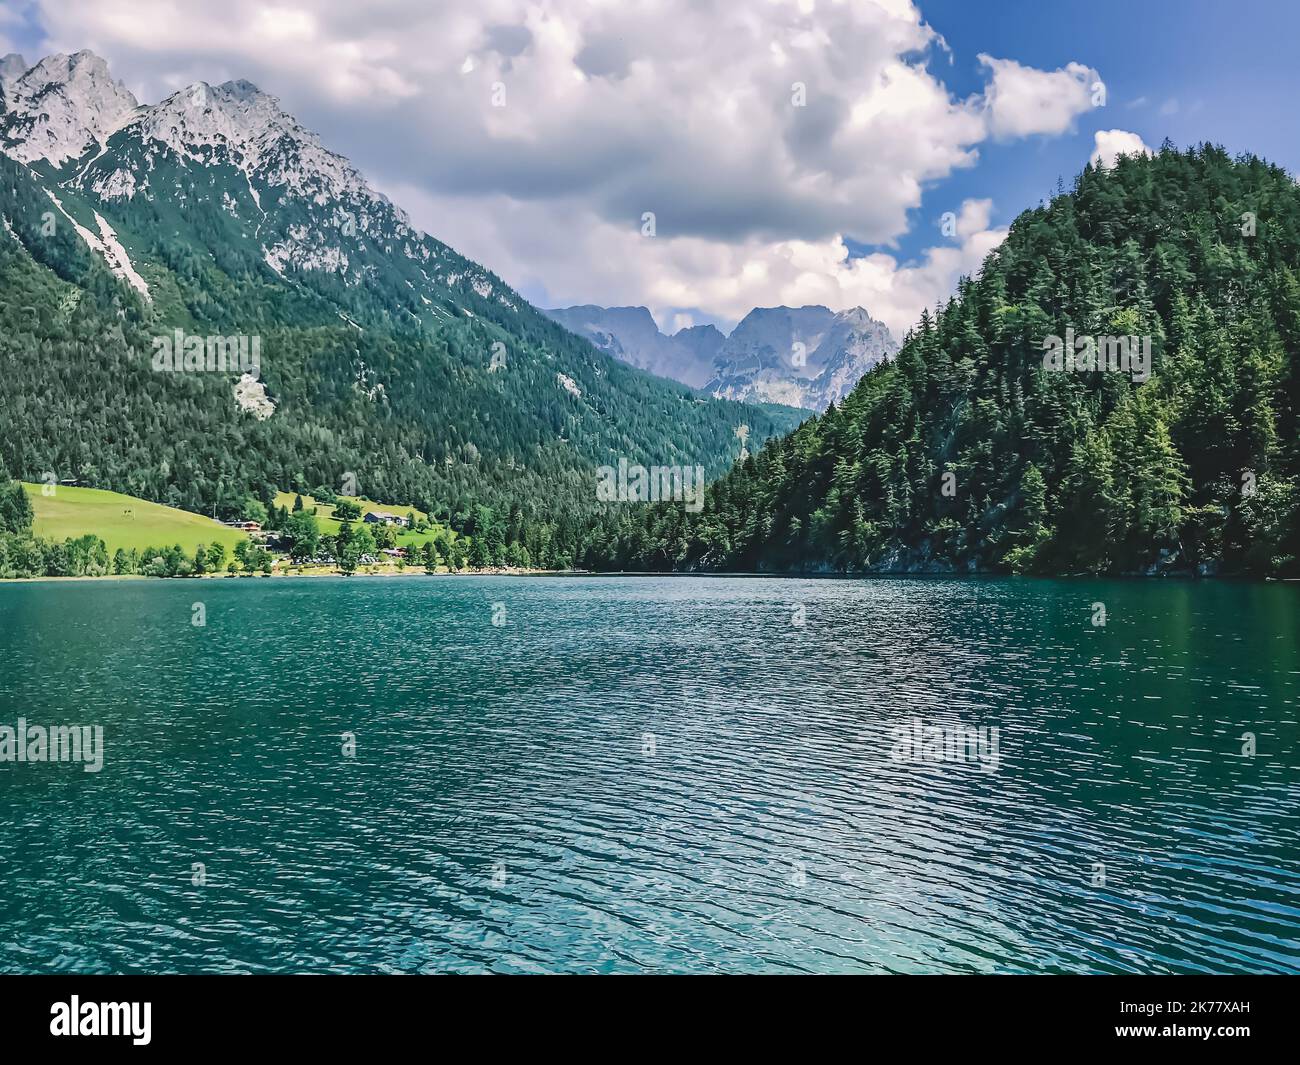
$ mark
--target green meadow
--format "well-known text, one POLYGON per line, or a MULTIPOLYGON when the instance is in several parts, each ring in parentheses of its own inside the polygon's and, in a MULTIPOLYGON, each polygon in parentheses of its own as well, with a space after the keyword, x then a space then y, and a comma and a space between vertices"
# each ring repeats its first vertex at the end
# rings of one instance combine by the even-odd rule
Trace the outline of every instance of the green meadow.
MULTIPOLYGON (((178 543, 189 555, 201 544, 223 543, 229 553, 247 535, 207 517, 111 491, 78 487, 52 486, 52 494, 44 494, 46 485, 23 483, 34 510, 34 535, 54 542, 91 533, 102 538, 111 554, 119 548, 169 547, 178 543)), ((316 511, 322 535, 337 535, 341 523, 331 516, 332 506, 304 495, 304 508, 316 511)), ((412 512, 420 519, 428 517, 422 511, 409 507, 397 507, 350 496, 364 512, 384 511, 405 517, 412 512)), ((419 548, 437 536, 442 528, 436 525, 431 531, 420 533, 398 530, 397 545, 419 548)), ((281 492, 276 495, 276 505, 292 508, 296 494, 281 492)))
POLYGON ((25 483, 24 487, 33 506, 35 535, 44 539, 58 541, 91 533, 101 537, 111 554, 119 548, 169 547, 178 544, 189 554, 200 544, 222 543, 229 553, 247 535, 204 516, 106 490, 25 483))

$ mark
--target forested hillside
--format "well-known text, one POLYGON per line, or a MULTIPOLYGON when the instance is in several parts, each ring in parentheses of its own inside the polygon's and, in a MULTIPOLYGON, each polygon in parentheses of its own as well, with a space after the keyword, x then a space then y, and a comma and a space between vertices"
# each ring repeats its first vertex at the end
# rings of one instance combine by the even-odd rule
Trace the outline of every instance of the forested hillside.
POLYGON ((1300 544, 1297 419, 1300 408, 1300 192, 1289 174, 1252 156, 1234 160, 1215 146, 1180 152, 1167 144, 1155 157, 1121 158, 1113 169, 1087 168, 1068 191, 1021 215, 979 275, 910 332, 896 361, 868 373, 845 402, 762 449, 710 488, 702 514, 671 506, 611 508, 591 543, 587 561, 596 567, 753 570, 1102 572, 1113 573, 1185 572, 1296 575, 1300 544), (1080 336, 1150 338, 1151 375, 1112 371, 1062 372, 1044 367, 1045 339, 1069 330, 1080 336))
MULTIPOLYGON (((748 425, 751 444, 798 424, 798 413, 715 401, 612 360, 535 310, 493 274, 416 229, 353 168, 252 85, 203 86, 134 112, 102 145, 89 139, 77 157, 18 161, 36 150, 18 139, 0 160, 0 459, 17 478, 78 482, 224 518, 240 516, 247 501, 326 486, 416 507, 463 525, 507 522, 541 523, 548 538, 594 503, 595 466, 619 460, 704 466, 712 477, 721 474, 741 451, 736 426, 748 425), (260 382, 275 412, 261 419, 235 401, 236 372, 158 372, 150 360, 154 342, 178 330, 195 337, 256 336, 260 344, 260 382)), ((90 106, 108 92, 107 68, 89 52, 48 64, 59 90, 90 106)))

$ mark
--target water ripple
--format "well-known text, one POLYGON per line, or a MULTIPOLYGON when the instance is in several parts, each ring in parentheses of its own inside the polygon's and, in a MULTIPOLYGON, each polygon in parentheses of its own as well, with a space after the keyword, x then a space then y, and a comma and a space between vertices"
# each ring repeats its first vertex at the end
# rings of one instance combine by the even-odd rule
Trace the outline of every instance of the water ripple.
POLYGON ((1300 614, 1295 587, 1168 582, 752 579, 748 578, 436 579, 79 583, 0 586, 0 723, 103 724, 107 751, 102 773, 65 765, 0 763, 0 971, 465 972, 1300 972, 1300 614), (899 759, 896 744, 919 721, 922 727, 999 729, 996 762, 899 759), (207 627, 191 626, 191 603, 206 603, 207 627), (1107 626, 1090 624, 1094 601, 1107 603, 1107 626))

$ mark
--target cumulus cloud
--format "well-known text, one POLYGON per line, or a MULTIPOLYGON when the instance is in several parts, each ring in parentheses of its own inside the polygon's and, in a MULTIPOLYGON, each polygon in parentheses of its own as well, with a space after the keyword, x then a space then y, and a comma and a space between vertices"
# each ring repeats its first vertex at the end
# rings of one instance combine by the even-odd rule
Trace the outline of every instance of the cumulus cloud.
POLYGON ((1063 133, 1090 106, 1097 72, 1077 62, 1052 72, 982 55, 987 90, 963 99, 950 92, 929 62, 947 47, 910 0, 863 2, 672 0, 636 5, 567 0, 469 0, 431 5, 424 0, 288 0, 176 5, 175 0, 38 0, 51 48, 98 50, 141 99, 154 99, 194 81, 246 77, 274 94, 332 147, 348 155, 430 232, 490 267, 528 294, 544 290, 554 302, 629 302, 729 318, 760 304, 820 292, 829 305, 859 302, 881 316, 915 304, 923 286, 947 277, 953 256, 967 263, 974 254, 973 234, 902 264, 889 254, 849 260, 846 242, 890 248, 906 233, 927 188, 976 163, 984 141, 1063 133), (656 217, 654 244, 639 236, 644 212, 656 217))
POLYGON ((540 306, 559 306, 590 302, 611 306, 646 305, 662 326, 673 327, 697 322, 702 314, 728 328, 755 306, 822 304, 837 310, 862 305, 900 336, 916 321, 923 307, 933 307, 953 291, 959 276, 976 272, 983 260, 1006 236, 1007 228, 990 226, 991 200, 966 200, 958 213, 952 241, 925 251, 915 262, 904 262, 885 252, 853 257, 843 238, 772 241, 755 238, 725 242, 696 237, 643 236, 639 229, 605 221, 578 203, 547 210, 505 197, 475 199, 432 197, 416 186, 395 186, 384 190, 398 202, 407 203, 415 214, 441 218, 444 238, 455 247, 480 249, 482 262, 511 264, 509 280, 540 306))
POLYGON ((1024 66, 1012 59, 998 59, 982 53, 977 59, 991 72, 991 82, 985 93, 990 130, 995 139, 1010 139, 1038 134, 1057 135, 1071 129, 1078 116, 1105 102, 1104 84, 1096 70, 1076 62, 1051 72, 1024 66))
POLYGON ((1106 168, 1113 167, 1119 155, 1151 155, 1152 151, 1137 133, 1117 129, 1097 131, 1094 135, 1094 149, 1090 157, 1090 163, 1106 168))

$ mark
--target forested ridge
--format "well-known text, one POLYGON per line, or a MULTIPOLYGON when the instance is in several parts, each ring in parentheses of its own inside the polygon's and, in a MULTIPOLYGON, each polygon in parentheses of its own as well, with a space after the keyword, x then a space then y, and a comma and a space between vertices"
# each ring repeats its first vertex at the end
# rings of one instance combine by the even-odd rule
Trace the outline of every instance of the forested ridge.
POLYGON ((48 472, 189 509, 231 517, 280 490, 313 491, 355 470, 370 497, 420 507, 475 540, 495 545, 485 564, 499 564, 511 544, 546 568, 861 572, 1206 573, 1293 576, 1300 572, 1300 382, 1300 191, 1284 169, 1207 146, 1181 152, 1168 145, 1153 157, 1122 158, 1112 169, 1090 167, 1048 202, 1021 215, 975 279, 963 279, 953 299, 920 319, 894 361, 869 373, 841 405, 766 443, 711 485, 699 514, 680 504, 608 504, 594 517, 594 465, 607 461, 694 465, 704 453, 713 475, 741 448, 734 429, 744 419, 757 443, 780 426, 780 412, 706 402, 606 358, 526 306, 506 310, 467 291, 448 292, 445 315, 404 324, 393 284, 334 293, 327 273, 290 270, 285 284, 259 264, 255 246, 229 236, 229 219, 195 209, 187 222, 114 205, 113 225, 132 234, 155 300, 146 305, 66 228, 39 232, 48 197, 27 170, 0 158, 0 197, 10 230, 0 235, 0 457, 15 474, 36 481, 48 472), (258 332, 267 351, 264 376, 279 408, 266 422, 233 408, 229 376, 152 372, 148 345, 162 323, 215 333, 258 332), (1149 341, 1151 374, 1045 368, 1045 339, 1075 334, 1149 341), (502 337, 509 341, 507 372, 491 372, 486 355, 502 337), (581 396, 555 386, 556 372, 571 375, 581 396), (339 318, 340 302, 363 328, 339 318))
POLYGON ((626 456, 634 461, 699 464, 718 476, 739 453, 738 424, 760 440, 797 423, 800 413, 706 399, 684 386, 652 377, 603 355, 532 308, 492 275, 427 237, 442 272, 424 280, 407 258, 352 237, 353 276, 267 264, 256 232, 273 210, 279 226, 305 233, 325 224, 299 202, 264 189, 258 219, 246 179, 228 167, 182 167, 156 161, 151 178, 167 195, 106 200, 67 182, 80 163, 54 174, 0 156, 0 461, 19 479, 73 481, 223 518, 242 517, 249 500, 270 499, 276 490, 352 489, 397 506, 416 506, 469 533, 488 525, 534 525, 533 542, 563 542, 570 560, 581 547, 581 514, 595 505, 595 466, 626 456), (277 410, 267 421, 239 409, 231 393, 237 373, 159 373, 150 365, 153 340, 179 329, 197 336, 255 335, 261 339, 261 376, 277 410), (150 290, 148 301, 117 277, 76 232, 63 210, 94 234, 97 212, 113 226, 150 290))
POLYGON ((868 374, 842 404, 768 444, 710 487, 701 514, 676 505, 611 506, 592 535, 585 562, 595 568, 770 571, 991 571, 1058 574, 1188 572, 1294 576, 1300 573, 1300 492, 1296 420, 1300 409, 1300 192, 1290 174, 1255 157, 1232 158, 1213 145, 1182 151, 1167 144, 1153 157, 1121 158, 1111 170, 1088 166, 1069 190, 1020 215, 978 275, 909 333, 896 360, 868 374), (1060 372, 1044 367, 1044 340, 1071 330, 1080 335, 1149 337, 1154 360, 1148 380, 1123 372, 1060 372))

